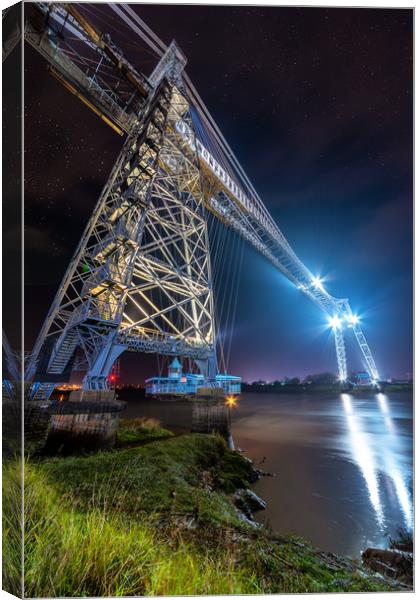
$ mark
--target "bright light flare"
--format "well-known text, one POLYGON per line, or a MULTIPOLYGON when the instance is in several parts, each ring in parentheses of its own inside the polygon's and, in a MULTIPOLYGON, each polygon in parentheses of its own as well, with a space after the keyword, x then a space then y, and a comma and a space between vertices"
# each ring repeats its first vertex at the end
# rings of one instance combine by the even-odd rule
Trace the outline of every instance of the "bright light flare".
POLYGON ((329 317, 328 322, 330 327, 334 329, 341 328, 341 320, 337 315, 333 315, 335 316, 329 317))
POLYGON ((225 402, 226 404, 229 408, 233 408, 237 405, 237 401, 238 401, 237 397, 232 395, 230 395, 225 398, 225 402))
POLYGON ((350 325, 354 325, 358 324, 360 320, 359 316, 354 314, 351 314, 347 316, 347 321, 348 321, 350 325))
POLYGON ((312 282, 313 286, 318 289, 322 290, 324 289, 323 284, 323 280, 318 276, 314 277, 313 276, 312 282))

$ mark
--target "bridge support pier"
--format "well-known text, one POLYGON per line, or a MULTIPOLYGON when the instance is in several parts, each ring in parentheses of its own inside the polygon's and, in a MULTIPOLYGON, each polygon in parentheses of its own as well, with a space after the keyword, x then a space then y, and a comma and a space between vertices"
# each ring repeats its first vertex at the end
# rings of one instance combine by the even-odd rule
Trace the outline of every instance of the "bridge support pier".
POLYGON ((111 391, 86 391, 72 392, 69 402, 59 404, 51 409, 52 414, 50 431, 47 441, 47 451, 70 453, 80 451, 110 448, 114 445, 118 426, 119 414, 125 406, 124 402, 115 401, 115 393, 111 391))
POLYGON ((224 437, 229 442, 231 437, 230 428, 230 418, 229 409, 224 400, 224 397, 210 396, 202 397, 198 396, 193 400, 192 417, 192 432, 205 433, 218 433, 224 437))

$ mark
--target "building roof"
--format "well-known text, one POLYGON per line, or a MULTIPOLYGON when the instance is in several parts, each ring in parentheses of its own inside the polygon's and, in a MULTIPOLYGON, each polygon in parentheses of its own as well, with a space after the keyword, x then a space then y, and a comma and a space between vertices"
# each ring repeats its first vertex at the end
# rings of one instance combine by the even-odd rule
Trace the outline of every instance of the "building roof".
POLYGON ((181 364, 177 357, 176 356, 170 365, 170 368, 177 369, 181 368, 182 365, 181 364))

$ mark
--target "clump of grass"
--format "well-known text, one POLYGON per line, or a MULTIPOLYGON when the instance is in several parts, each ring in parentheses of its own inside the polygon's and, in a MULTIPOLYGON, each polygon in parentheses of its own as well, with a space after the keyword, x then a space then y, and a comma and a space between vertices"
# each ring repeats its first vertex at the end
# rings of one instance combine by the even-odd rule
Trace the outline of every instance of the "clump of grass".
POLYGON ((161 427, 160 421, 154 418, 139 417, 132 419, 120 419, 117 434, 117 447, 143 444, 154 440, 167 438, 174 436, 173 432, 161 427))
POLYGON ((256 470, 252 463, 237 452, 225 452, 221 458, 220 466, 218 470, 217 483, 224 492, 232 493, 237 489, 248 487, 256 478, 256 470))
POLYGON ((3 460, 2 472, 3 476, 2 497, 3 508, 2 521, 2 554, 3 558, 2 571, 2 579, 3 589, 16 596, 22 597, 22 491, 23 484, 22 477, 22 465, 21 461, 15 459, 3 460))
MULTIPOLYGON (((200 551, 191 544, 179 538, 171 540, 170 545, 158 539, 152 524, 141 520, 134 521, 125 516, 102 509, 92 509, 83 513, 74 509, 67 498, 61 497, 38 466, 27 463, 25 467, 24 560, 26 597, 77 596, 132 596, 149 595, 258 593, 260 588, 244 569, 237 566, 234 554, 226 552, 219 556, 209 551, 200 551)), ((20 514, 18 509, 20 494, 18 486, 9 487, 12 480, 18 482, 20 467, 17 462, 5 470, 4 484, 11 490, 4 505, 5 516, 11 523, 20 514)), ((9 558, 4 568, 19 566, 20 556, 8 554, 9 558)), ((11 528, 5 530, 5 546, 9 550, 16 541, 10 539, 11 528)))
POLYGON ((242 566, 254 573, 258 573, 258 580, 265 593, 310 593, 355 591, 387 591, 397 588, 372 574, 362 573, 355 562, 321 552, 306 541, 292 535, 270 537, 264 531, 255 539, 250 551, 244 551, 243 556, 242 566))
POLYGON ((161 423, 158 419, 151 417, 138 417, 130 419, 119 419, 119 428, 129 430, 135 430, 139 428, 156 429, 161 427, 161 423))
POLYGON ((191 434, 151 442, 137 447, 123 448, 117 451, 98 453, 83 457, 77 456, 45 460, 40 466, 62 494, 70 494, 76 506, 84 510, 92 507, 92 498, 97 506, 110 508, 136 518, 142 515, 158 512, 166 521, 193 514, 201 524, 224 525, 233 524, 241 526, 235 510, 228 496, 222 491, 209 491, 203 481, 203 472, 213 472, 216 478, 221 459, 228 450, 222 437, 199 434, 191 434))

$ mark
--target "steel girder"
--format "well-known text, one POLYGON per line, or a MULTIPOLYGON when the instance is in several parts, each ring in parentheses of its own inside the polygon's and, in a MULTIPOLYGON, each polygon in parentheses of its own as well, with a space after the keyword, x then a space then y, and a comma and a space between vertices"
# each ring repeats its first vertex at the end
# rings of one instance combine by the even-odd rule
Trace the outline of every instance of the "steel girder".
MULTIPOLYGON (((161 354, 184 354, 201 362, 206 360, 214 372, 215 339, 209 246, 203 198, 202 179, 197 155, 185 145, 175 126, 181 120, 192 126, 189 103, 174 81, 164 76, 150 99, 148 108, 138 129, 129 136, 100 198, 57 294, 36 344, 26 376, 36 378, 36 362, 48 337, 56 339, 48 362, 47 373, 58 374, 64 370, 77 347, 82 347, 90 367, 83 383, 86 389, 107 389, 107 378, 113 363, 124 350, 144 350, 161 354)), ((216 375, 205 368, 207 375, 216 375)))
POLYGON ((374 360, 369 346, 359 324, 354 324, 353 329, 355 336, 363 357, 367 369, 373 381, 379 380, 379 374, 374 360))

